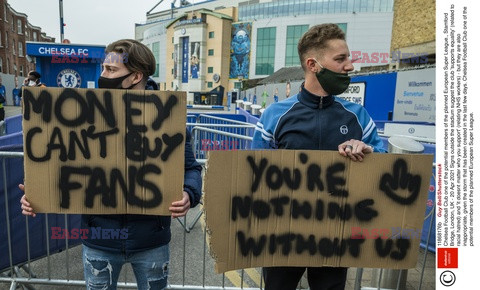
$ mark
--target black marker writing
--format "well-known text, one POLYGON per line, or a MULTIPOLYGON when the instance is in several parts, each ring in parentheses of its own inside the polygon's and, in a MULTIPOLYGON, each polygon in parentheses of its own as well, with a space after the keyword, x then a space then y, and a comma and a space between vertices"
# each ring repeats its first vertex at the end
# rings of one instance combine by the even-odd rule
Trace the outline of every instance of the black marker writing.
POLYGON ((251 216, 261 219, 266 219, 273 215, 278 216, 283 216, 289 213, 295 219, 301 218, 310 219, 313 213, 316 220, 323 220, 325 211, 327 212, 327 217, 332 220, 338 217, 342 220, 350 220, 354 214, 359 221, 368 221, 378 215, 378 212, 371 207, 375 202, 371 199, 365 199, 358 202, 352 207, 349 203, 341 204, 334 202, 328 202, 326 211, 322 199, 316 199, 315 207, 307 201, 300 201, 296 199, 291 199, 287 196, 282 196, 278 198, 273 198, 267 201, 259 199, 254 199, 249 196, 233 196, 232 203, 231 219, 234 221, 241 218, 247 218, 251 216))
POLYGON ((306 251, 312 256, 318 254, 325 257, 339 256, 340 257, 344 256, 348 249, 349 254, 353 257, 358 257, 360 254, 360 246, 366 239, 354 239, 350 238, 346 239, 333 238, 333 239, 325 237, 320 238, 310 234, 306 239, 303 235, 294 233, 276 234, 272 234, 268 236, 264 234, 256 238, 251 237, 247 237, 243 231, 238 231, 237 236, 240 252, 243 256, 254 255, 252 256, 259 256, 266 251, 268 254, 273 255, 279 252, 283 255, 287 256, 294 251, 299 255, 306 251))
POLYGON ((50 136, 49 142, 46 146, 46 152, 41 156, 35 156, 33 152, 33 147, 39 145, 35 138, 37 134, 39 138, 42 138, 43 130, 39 127, 34 127, 27 131, 26 135, 25 148, 26 153, 29 159, 36 162, 42 162, 51 160, 52 156, 52 152, 58 150, 59 154, 59 160, 63 161, 72 160, 76 160, 77 156, 77 147, 83 158, 87 160, 91 158, 90 144, 89 140, 94 140, 98 139, 99 147, 99 151, 97 156, 104 158, 107 156, 107 136, 119 134, 118 128, 100 132, 96 132, 96 127, 92 125, 85 129, 80 130, 80 138, 76 131, 70 131, 67 136, 63 136, 62 132, 59 127, 54 127, 50 136))
POLYGON ((70 208, 70 197, 73 190, 79 190, 83 191, 85 197, 84 204, 87 208, 93 208, 95 196, 100 195, 102 205, 109 207, 116 207, 117 204, 116 195, 117 182, 123 192, 125 199, 129 205, 136 206, 143 208, 152 208, 161 204, 162 200, 162 194, 159 188, 152 182, 147 179, 149 175, 152 179, 156 178, 161 172, 160 168, 152 164, 147 164, 138 168, 134 166, 129 166, 127 174, 128 182, 119 169, 112 169, 110 172, 110 183, 107 179, 105 170, 101 168, 62 166, 60 170, 60 176, 59 185, 61 192, 60 207, 65 208, 70 208), (137 189, 137 185, 151 193, 151 199, 142 199, 135 194, 142 191, 137 189), (88 179, 87 187, 82 189, 82 185, 78 180, 88 179))
MULTIPOLYGON (((253 173, 253 179, 251 191, 256 192, 263 178, 269 189, 274 190, 280 189, 285 185, 292 190, 297 190, 300 186, 302 178, 302 171, 298 168, 293 169, 285 167, 283 169, 276 165, 269 165, 269 161, 265 158, 261 158, 257 164, 253 156, 247 156, 247 160, 253 173)), ((336 163, 327 167, 325 175, 322 180, 322 169, 320 165, 314 163, 307 166, 303 173, 306 177, 308 190, 313 191, 317 190, 322 191, 326 190, 324 184, 326 184, 328 193, 334 196, 348 197, 348 191, 343 189, 347 181, 341 175, 345 170, 345 164, 341 163, 336 163)), ((299 154, 302 163, 308 162, 308 156, 304 153, 299 154)))
POLYGON ((382 177, 380 181, 380 190, 384 191, 386 195, 396 202, 403 205, 408 205, 413 203, 418 197, 421 185, 421 176, 408 173, 407 164, 404 159, 398 159, 393 166, 393 174, 386 173, 382 177), (401 190, 408 190, 411 194, 407 197, 403 197, 395 192, 400 189, 401 190))

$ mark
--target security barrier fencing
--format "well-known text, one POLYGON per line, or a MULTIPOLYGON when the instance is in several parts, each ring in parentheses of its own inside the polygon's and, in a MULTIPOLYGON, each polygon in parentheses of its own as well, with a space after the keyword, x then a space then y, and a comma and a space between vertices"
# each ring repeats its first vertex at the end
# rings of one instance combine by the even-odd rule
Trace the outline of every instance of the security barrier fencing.
MULTIPOLYGON (((80 215, 38 214, 36 218, 26 217, 21 214, 19 201, 23 193, 17 188, 18 184, 23 182, 23 152, 13 152, 1 151, 0 156, 1 173, 0 204, 0 288, 7 285, 11 290, 21 286, 30 289, 43 285, 51 285, 65 287, 86 287, 82 274, 81 252, 77 246, 82 240, 62 239, 52 239, 52 227, 59 227, 67 229, 80 228, 80 215), (62 272, 64 276, 58 278, 58 272, 62 272)), ((263 289, 261 269, 247 269, 219 274, 214 274, 213 261, 208 253, 207 238, 202 225, 200 225, 202 211, 201 207, 194 209, 184 218, 178 219, 178 223, 172 223, 171 262, 169 284, 168 289, 263 289)), ((204 163, 209 151, 220 150, 240 150, 249 149, 255 125, 241 121, 206 115, 189 115, 187 119, 187 127, 192 131, 194 151, 199 161, 204 163)), ((372 269, 349 269, 355 274, 354 282, 347 284, 347 289, 380 289, 382 282, 385 278, 384 270, 380 270, 369 279, 365 273, 372 269), (376 285, 371 288, 361 284, 376 285)), ((425 250, 417 268, 420 273, 419 279, 415 274, 415 289, 426 289, 424 282, 428 251, 425 250)), ((131 271, 123 269, 118 288, 136 289, 131 271)), ((398 271, 398 276, 392 289, 402 289, 404 285, 403 281, 410 276, 404 271, 398 271)), ((434 206, 424 219, 429 221, 429 231, 426 244, 428 244, 433 227, 435 213, 434 206)), ((307 283, 303 278, 298 289, 307 289, 307 283)))

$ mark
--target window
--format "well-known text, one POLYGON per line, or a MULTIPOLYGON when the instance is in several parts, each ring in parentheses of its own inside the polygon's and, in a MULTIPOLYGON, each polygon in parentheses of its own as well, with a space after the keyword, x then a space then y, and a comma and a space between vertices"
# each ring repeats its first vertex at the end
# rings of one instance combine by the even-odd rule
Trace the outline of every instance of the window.
POLYGON ((214 49, 209 49, 208 52, 208 56, 213 56, 214 54, 214 49))
POLYGON ((160 47, 160 43, 158 42, 154 42, 152 45, 152 52, 155 58, 155 62, 156 66, 155 72, 153 75, 153 77, 158 77, 159 75, 159 57, 160 51, 159 53, 160 47))
POLYGON ((20 67, 20 70, 19 75, 23 77, 24 75, 24 68, 22 64, 20 67))
POLYGON ((171 88, 175 87, 174 86, 173 82, 171 82, 171 88))
POLYGON ((33 41, 37 41, 37 32, 34 31, 33 34, 33 41))
POLYGON ((18 52, 19 56, 24 56, 23 53, 23 44, 24 43, 20 42, 18 44, 18 52))
POLYGON ((207 71, 208 69, 208 73, 213 73, 213 67, 208 67, 207 71))
POLYGON ((209 39, 214 38, 214 31, 210 31, 209 34, 209 38, 211 38, 209 39))
POLYGON ((22 28, 23 26, 22 27, 22 23, 21 19, 17 19, 17 29, 19 34, 23 34, 22 28))
POLYGON ((6 73, 9 74, 10 72, 10 61, 8 57, 7 60, 7 64, 6 73))
POLYGON ((242 82, 235 82, 234 85, 234 89, 242 89, 242 82))
POLYGON ((7 17, 7 12, 8 8, 6 3, 4 6, 4 18, 6 22, 8 22, 7 17))
POLYGON ((12 31, 15 31, 15 23, 14 19, 15 21, 13 14, 11 19, 12 27, 12 31))
POLYGON ((297 25, 293 26, 287 26, 286 46, 285 65, 287 67, 300 65, 300 61, 299 59, 297 46, 298 42, 301 37, 308 29, 309 25, 297 25))
POLYGON ((17 75, 17 66, 18 65, 14 64, 14 75, 17 75))
POLYGON ((172 37, 172 43, 174 43, 174 37, 172 37))
POLYGON ((6 32, 5 35, 5 47, 8 48, 8 32, 6 32))
POLYGON ((347 23, 337 23, 337 24, 341 30, 345 33, 346 36, 347 32, 347 23))
POLYGON ((271 75, 274 71, 275 51, 276 31, 276 27, 272 27, 270 28, 259 28, 257 31, 257 45, 256 52, 257 50, 256 59, 256 75, 271 75))
POLYGON ((208 82, 207 85, 208 88, 212 88, 213 86, 213 82, 208 82))
POLYGON ((16 55, 15 42, 12 42, 12 54, 15 55, 16 55))

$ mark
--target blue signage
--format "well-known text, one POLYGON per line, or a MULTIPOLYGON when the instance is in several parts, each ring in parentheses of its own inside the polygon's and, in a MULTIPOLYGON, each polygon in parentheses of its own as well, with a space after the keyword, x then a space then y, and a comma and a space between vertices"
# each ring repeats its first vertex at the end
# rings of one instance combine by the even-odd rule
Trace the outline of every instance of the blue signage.
POLYGON ((81 88, 92 88, 97 87, 97 81, 101 73, 101 64, 105 56, 105 46, 81 45, 77 45, 49 43, 26 42, 26 55, 36 58, 36 69, 41 75, 41 81, 48 87, 81 88))
POLYGON ((89 58, 104 58, 105 54, 105 46, 91 46, 87 45, 83 46, 77 45, 55 44, 43 43, 31 42, 27 42, 27 55, 34 56, 43 56, 47 57, 56 56, 75 56, 89 58))
POLYGON ((182 40, 183 40, 182 49, 182 83, 188 83, 189 62, 189 37, 183 37, 182 40))

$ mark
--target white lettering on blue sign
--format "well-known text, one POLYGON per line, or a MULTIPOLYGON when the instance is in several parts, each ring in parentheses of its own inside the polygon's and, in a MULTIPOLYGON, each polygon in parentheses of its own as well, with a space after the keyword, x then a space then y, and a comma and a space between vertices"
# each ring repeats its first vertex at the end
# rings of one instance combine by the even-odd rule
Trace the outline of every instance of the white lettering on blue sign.
POLYGON ((86 48, 78 48, 78 49, 66 47, 59 48, 55 47, 40 47, 38 50, 40 54, 53 55, 88 55, 88 49, 86 48))

